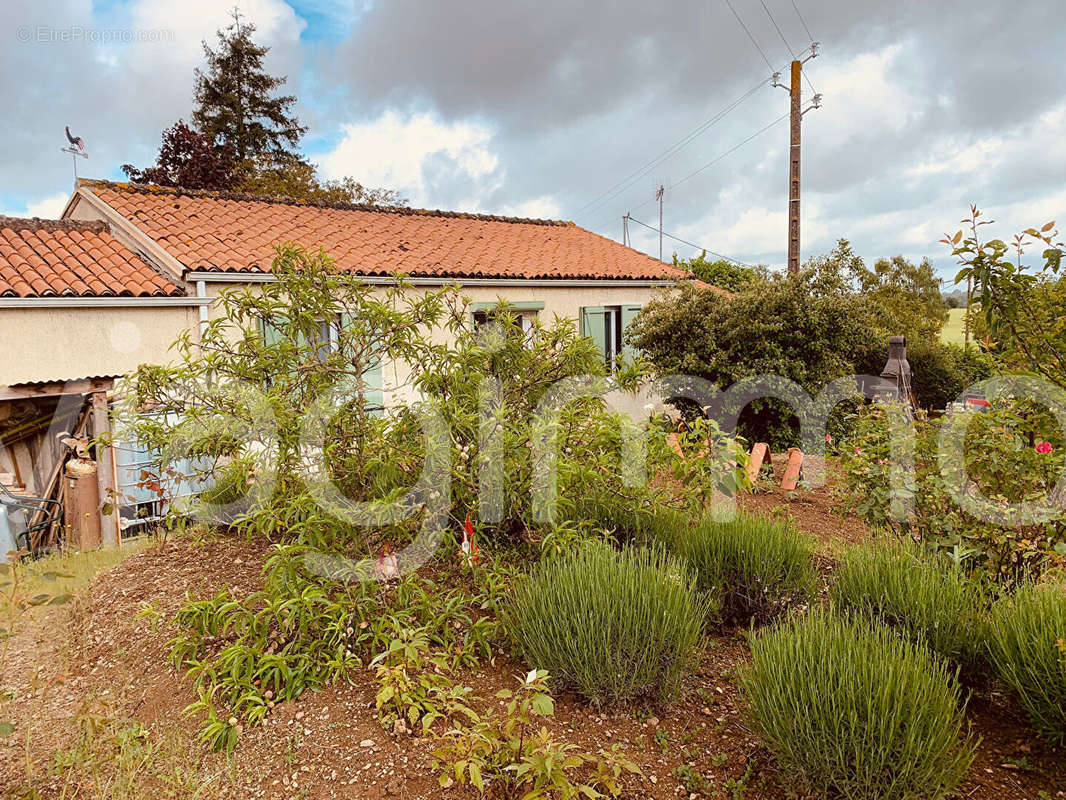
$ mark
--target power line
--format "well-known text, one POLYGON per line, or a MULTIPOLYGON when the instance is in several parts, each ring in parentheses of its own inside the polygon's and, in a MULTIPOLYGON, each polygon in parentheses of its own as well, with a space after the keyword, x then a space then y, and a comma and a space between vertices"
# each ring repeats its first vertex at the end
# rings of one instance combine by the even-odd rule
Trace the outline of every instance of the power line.
POLYGON ((781 122, 790 115, 784 114, 757 131, 736 145, 671 185, 669 188, 673 189, 720 161, 760 135, 781 122))
MULTIPOLYGON (((786 113, 753 133, 743 140, 679 180, 665 188, 672 190, 681 184, 689 180, 725 158, 759 136, 786 119, 790 115, 786 113)), ((656 200, 656 198, 652 197, 635 206, 631 210, 637 210, 656 200)))
MULTIPOLYGON (((752 267, 752 265, 746 263, 714 251, 709 248, 688 241, 663 231, 661 235, 684 244, 706 252, 718 258, 732 262, 741 266, 752 267)), ((636 223, 648 229, 658 233, 659 229, 645 223, 629 215, 628 220, 636 223)))
POLYGON ((782 31, 766 4, 764 0, 760 0, 760 2, 765 11, 782 41, 785 45, 787 50, 794 59, 795 57, 795 52, 785 37, 782 31))
MULTIPOLYGON (((615 184, 586 203, 572 215, 575 220, 587 217, 624 192, 653 169, 666 161, 752 96, 767 83, 765 79, 760 81, 713 116, 695 128, 673 145, 615 184)), ((810 45, 797 57, 801 57, 811 50, 810 45)), ((764 59, 773 72, 773 68, 763 52, 764 59)), ((752 41, 758 49, 757 42, 752 41)))
POLYGON ((773 72, 773 67, 766 55, 758 43, 733 6, 731 0, 724 0, 730 9, 740 25, 747 34, 752 43, 762 56, 769 69, 773 72))
MULTIPOLYGON (((814 38, 806 21, 799 9, 796 0, 791 0, 792 5, 796 14, 800 21, 806 33, 811 44, 814 44, 814 38)), ((804 71, 803 75, 813 93, 818 94, 817 90, 806 71, 804 71)))
POLYGON ((681 139, 645 164, 582 206, 575 214, 575 218, 587 215, 611 200, 653 169, 674 155, 752 96, 768 82, 763 79, 711 117, 696 127, 681 139))
POLYGON ((819 94, 813 83, 808 75, 805 69, 802 74, 814 94, 819 94))
POLYGON ((792 4, 795 11, 800 20, 803 27, 808 36, 809 40, 813 43, 814 38, 804 18, 797 5, 796 0, 792 0, 792 4))

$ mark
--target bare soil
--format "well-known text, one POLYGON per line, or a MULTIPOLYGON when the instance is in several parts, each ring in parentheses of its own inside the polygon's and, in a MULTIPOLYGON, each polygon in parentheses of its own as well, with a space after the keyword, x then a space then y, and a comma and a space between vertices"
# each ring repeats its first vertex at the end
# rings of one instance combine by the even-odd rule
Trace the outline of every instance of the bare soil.
MULTIPOLYGON (((432 767, 432 738, 395 737, 380 726, 373 711, 374 681, 369 670, 356 672, 351 681, 277 707, 264 724, 246 732, 232 758, 208 753, 194 741, 198 721, 181 713, 194 698, 188 683, 167 664, 167 641, 174 633, 164 622, 185 602, 186 594, 204 599, 229 586, 242 595, 258 588, 266 543, 224 538, 206 541, 176 540, 133 556, 99 578, 75 606, 47 609, 24 624, 11 644, 0 681, 14 698, 0 702, 0 718, 15 721, 16 733, 0 740, 0 795, 15 798, 165 797, 238 798, 398 798, 446 800, 477 796, 457 786, 442 791, 432 767), (142 723, 157 763, 131 767, 116 756, 91 770, 62 768, 93 715, 142 723), (133 790, 121 796, 111 770, 136 770, 133 790)), ((710 639, 698 670, 689 678, 680 701, 663 707, 639 706, 597 710, 566 694, 557 697, 557 714, 547 724, 560 738, 593 750, 619 742, 644 773, 627 781, 625 798, 729 798, 728 782, 748 774, 745 800, 795 798, 748 727, 734 675, 750 659, 742 633, 724 632, 710 639), (674 775, 684 764, 706 777, 706 785, 692 793, 674 775)), ((978 758, 958 796, 978 800, 1041 800, 1066 796, 1066 754, 1047 748, 1029 730, 1012 700, 987 687, 972 697, 967 714, 981 739, 978 758)), ((866 534, 858 522, 833 515, 829 489, 812 492, 758 494, 745 498, 744 507, 761 514, 790 516, 802 528, 828 542, 855 541, 866 534)), ((513 684, 528 668, 501 653, 477 672, 459 676, 483 698, 513 684)))

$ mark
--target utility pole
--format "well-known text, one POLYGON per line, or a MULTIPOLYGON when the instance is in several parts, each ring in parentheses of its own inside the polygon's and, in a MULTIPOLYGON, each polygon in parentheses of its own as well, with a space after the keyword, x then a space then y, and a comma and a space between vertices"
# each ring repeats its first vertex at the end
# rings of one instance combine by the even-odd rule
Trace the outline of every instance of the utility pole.
POLYGON ((661 184, 656 191, 655 197, 659 202, 659 260, 662 261, 663 255, 663 201, 665 190, 664 185, 661 184))
POLYGON ((779 81, 780 73, 773 73, 773 86, 785 89, 790 95, 789 193, 788 210, 788 246, 787 267, 790 274, 798 273, 800 267, 801 249, 801 170, 802 118, 805 113, 813 108, 819 108, 821 103, 821 95, 816 93, 813 98, 812 105, 806 109, 802 109, 802 94, 801 89, 802 67, 805 62, 817 56, 818 42, 811 44, 809 56, 802 60, 793 60, 791 64, 791 76, 790 85, 786 86, 779 81))

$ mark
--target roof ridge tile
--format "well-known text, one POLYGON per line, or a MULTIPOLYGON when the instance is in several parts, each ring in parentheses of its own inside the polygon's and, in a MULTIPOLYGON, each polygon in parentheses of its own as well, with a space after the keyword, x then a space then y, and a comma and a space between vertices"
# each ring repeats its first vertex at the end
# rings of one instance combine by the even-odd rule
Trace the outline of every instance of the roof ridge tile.
POLYGON ((78 185, 91 189, 103 186, 115 191, 148 194, 167 194, 177 197, 208 198, 222 201, 263 203, 307 208, 394 214, 400 216, 426 216, 517 224, 564 227, 574 227, 575 222, 564 220, 533 218, 491 214, 372 204, 362 204, 303 200, 282 195, 277 196, 242 192, 193 189, 97 179, 79 178, 78 185))

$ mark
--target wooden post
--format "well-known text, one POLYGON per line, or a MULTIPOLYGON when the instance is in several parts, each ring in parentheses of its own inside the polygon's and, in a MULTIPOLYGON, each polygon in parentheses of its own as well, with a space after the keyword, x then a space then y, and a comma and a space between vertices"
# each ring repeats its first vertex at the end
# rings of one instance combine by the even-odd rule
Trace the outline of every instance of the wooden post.
POLYGON ((788 221, 789 229, 787 267, 789 273, 796 274, 800 268, 801 236, 800 232, 801 164, 801 134, 802 124, 801 89, 802 61, 794 60, 791 65, 790 91, 791 95, 790 112, 789 194, 788 221))
POLYGON ((115 481, 115 463, 111 424, 106 391, 93 392, 92 399, 94 437, 103 442, 96 447, 99 510, 101 523, 102 544, 106 547, 117 547, 121 542, 119 523, 120 519, 115 481))

